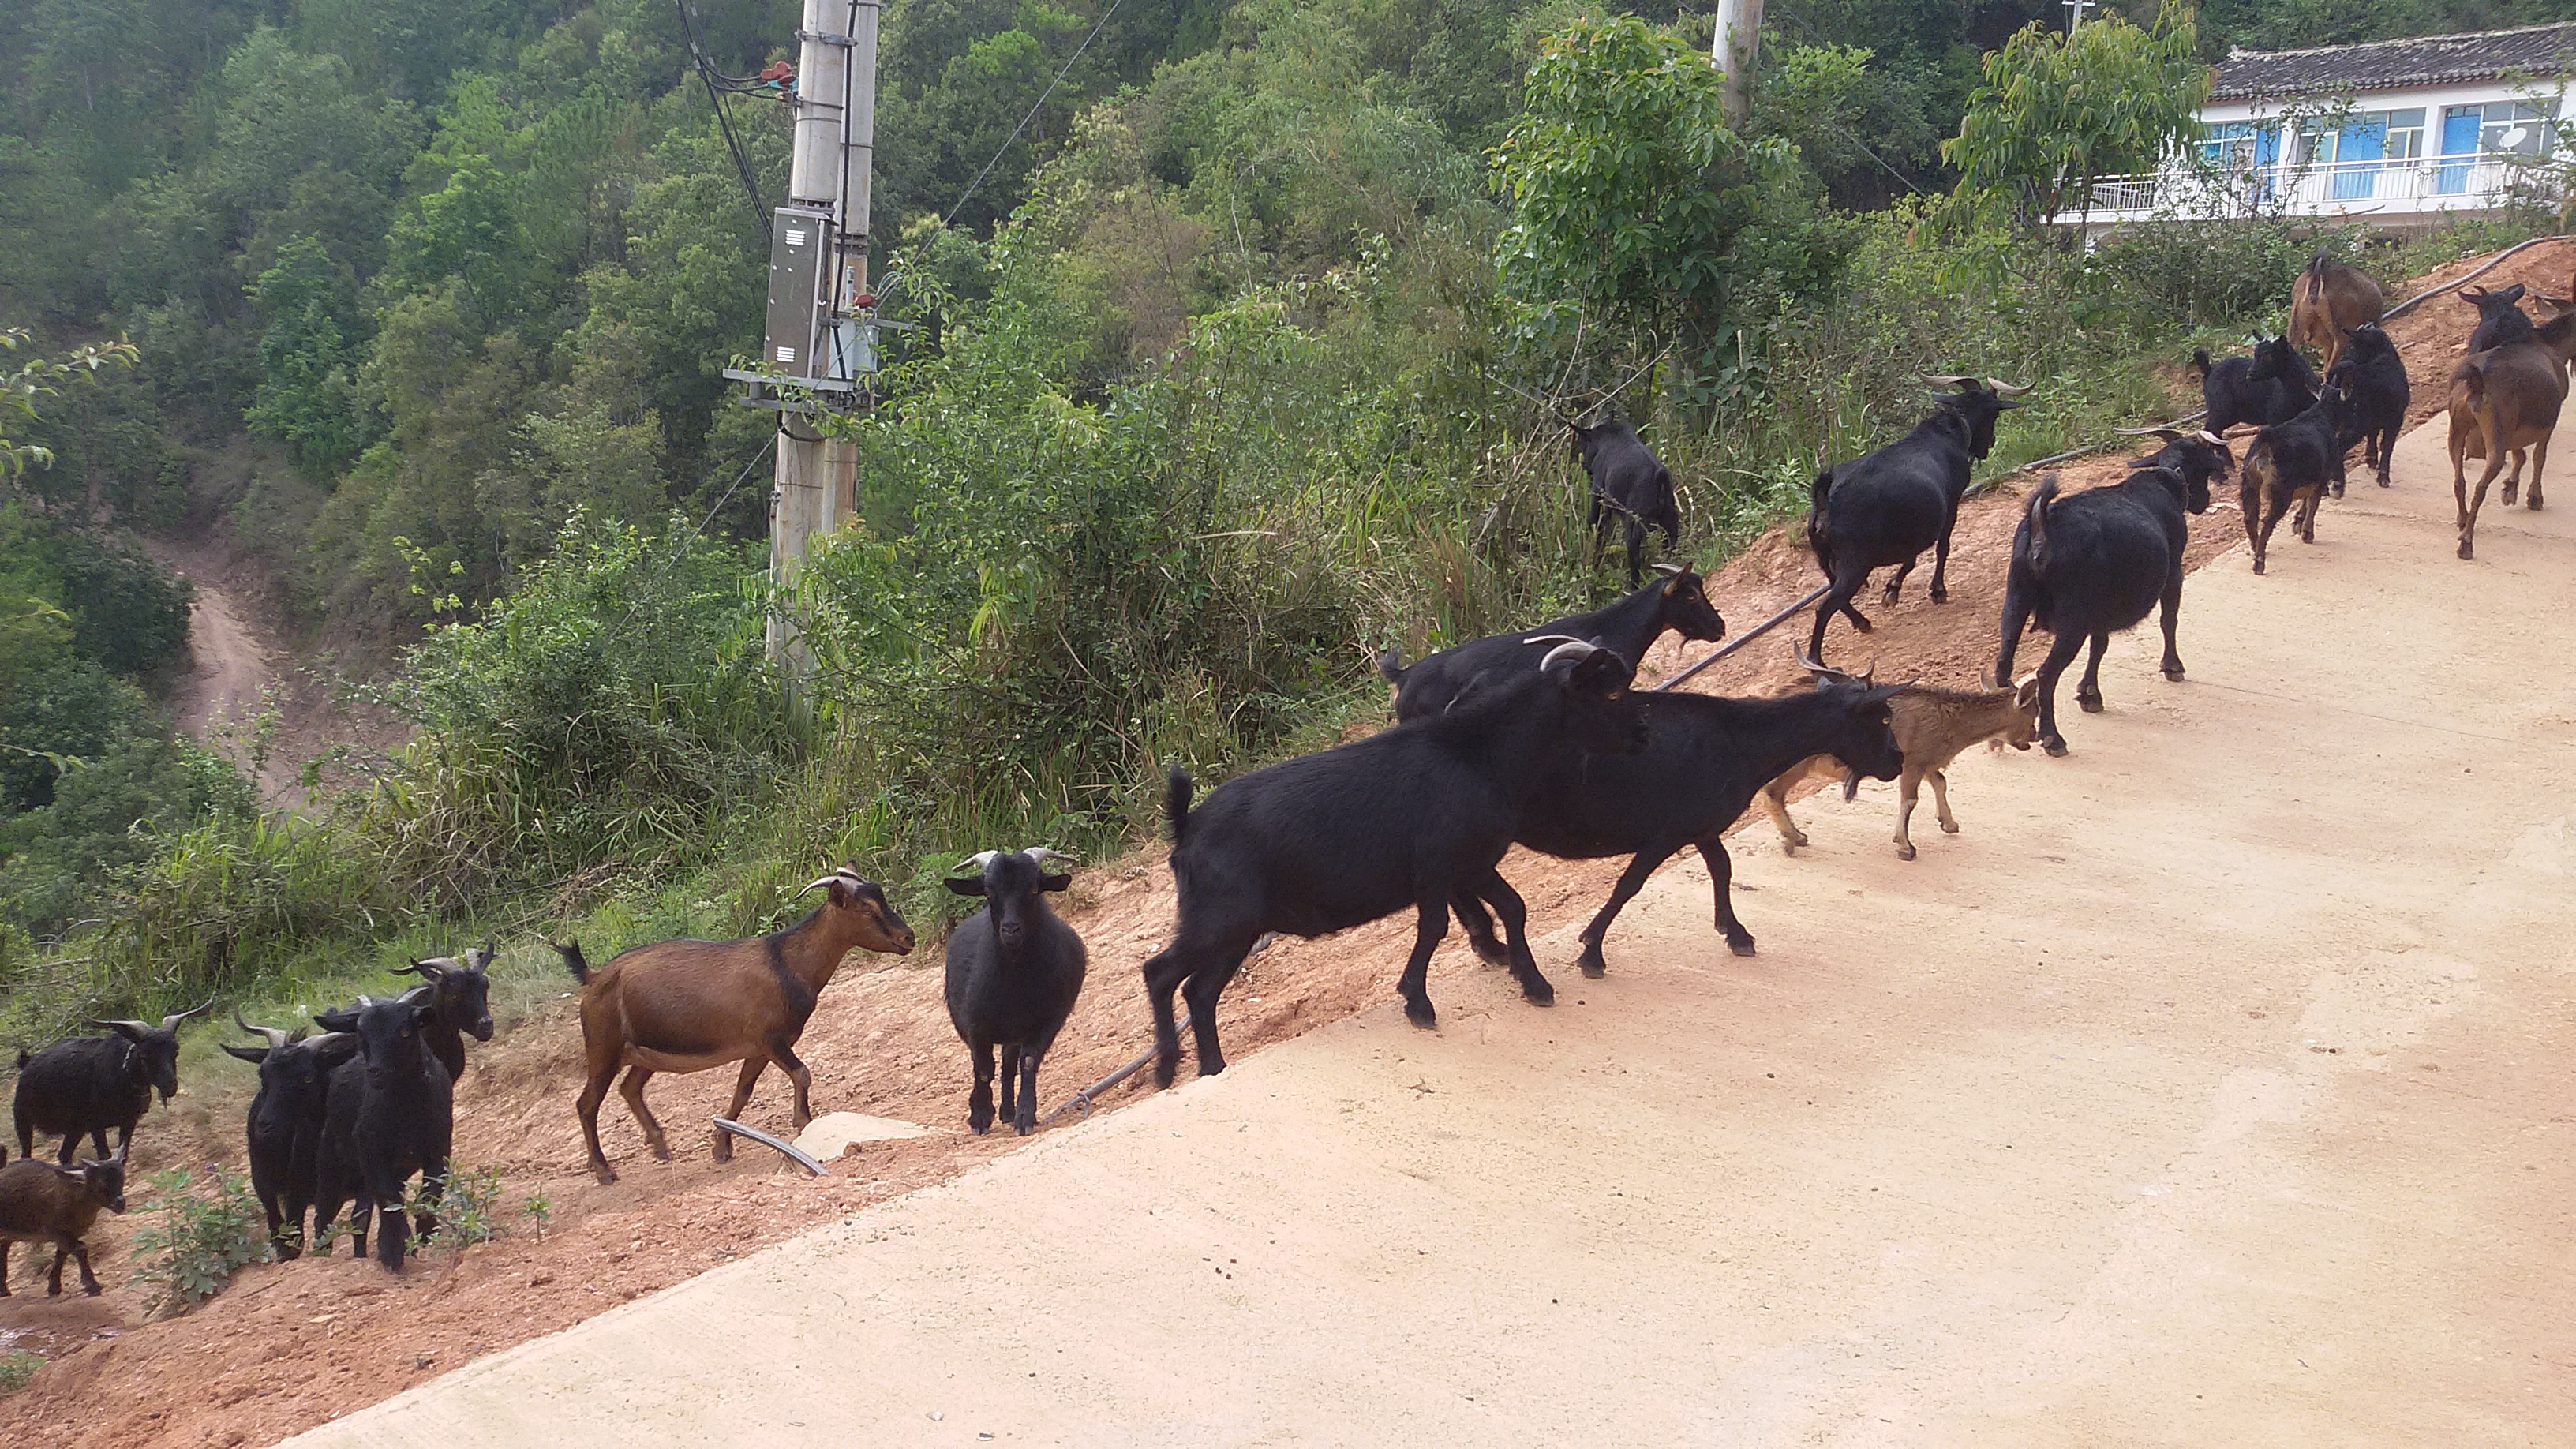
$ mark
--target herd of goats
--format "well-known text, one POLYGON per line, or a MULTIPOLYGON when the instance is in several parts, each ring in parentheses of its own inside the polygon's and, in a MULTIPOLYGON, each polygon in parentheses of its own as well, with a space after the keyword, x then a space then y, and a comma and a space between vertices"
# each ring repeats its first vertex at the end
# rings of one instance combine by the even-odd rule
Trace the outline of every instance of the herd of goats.
MULTIPOLYGON (((1726 625, 1690 567, 1639 565, 1649 525, 1676 540, 1680 527, 1671 475, 1626 423, 1573 427, 1597 526, 1626 520, 1630 592, 1607 607, 1403 662, 1392 650, 1378 662, 1393 691, 1393 728, 1234 778, 1195 803, 1189 774, 1171 770, 1166 801, 1178 918, 1170 944, 1143 964, 1157 1084, 1172 1082, 1181 1057, 1174 998, 1186 1000, 1202 1075, 1222 1071, 1216 1004, 1247 956, 1271 935, 1320 936, 1413 910, 1417 933, 1397 988, 1411 1022, 1434 1026, 1426 969, 1454 914, 1479 957, 1505 967, 1530 1003, 1554 1001, 1527 943, 1525 905, 1497 868, 1513 844, 1565 859, 1630 858, 1608 900, 1581 931, 1580 970, 1602 976, 1607 929, 1656 868, 1687 846, 1709 866, 1718 928, 1738 956, 1756 947, 1732 906, 1726 832, 1759 797, 1790 851, 1807 842, 1786 811, 1787 790, 1811 772, 1900 781, 1896 844, 1906 860, 1919 785, 1931 782, 1941 829, 1954 834, 1944 767, 1975 743, 2066 752, 2054 711, 2058 678, 2089 643, 2078 705, 2102 710, 2098 670, 2108 639, 2160 608, 2165 676, 2183 677, 2175 638, 2190 514, 2207 510, 2210 481, 2236 466, 2227 435, 2253 429, 2239 476, 2254 572, 2283 517, 2311 543, 2319 499, 2343 494, 2346 453, 2359 443, 2383 487, 2409 402, 2407 369, 2384 330, 2378 286, 2320 252, 2294 287, 2291 330, 2234 359, 2193 358, 2208 409, 2200 429, 2144 429, 2163 445, 2116 484, 2062 495, 2052 474, 2028 497, 2012 546, 1991 689, 1882 685, 1822 663, 1831 619, 1872 628, 1853 602, 1876 570, 1893 567, 1880 596, 1891 606, 1922 553, 1934 552, 1930 598, 1943 603, 1952 531, 1972 473, 2023 387, 1970 376, 1926 377, 1940 391, 1928 416, 1900 441, 1817 474, 1804 532, 1827 579, 1801 660, 1815 686, 1775 698, 1634 691, 1634 666, 1664 633, 1715 642, 1726 625), (2033 621, 2055 637, 2037 672, 2011 686, 2019 635, 2033 621), (2304 342, 2323 352, 2322 378, 2298 350, 2304 342)), ((412 964, 416 988, 315 1014, 321 1036, 234 1021, 264 1044, 224 1046, 260 1075, 247 1123, 250 1173, 280 1259, 345 1232, 363 1257, 373 1217, 378 1261, 399 1270, 411 1230, 434 1231, 468 1036, 489 1041, 489 946, 412 964)), ((740 941, 657 941, 591 968, 577 943, 555 946, 578 984, 587 1069, 577 1108, 593 1174, 611 1184, 597 1114, 615 1080, 651 1151, 671 1155, 643 1092, 652 1075, 740 1064, 730 1119, 773 1063, 793 1080, 796 1129, 811 1121, 810 1074, 794 1046, 847 952, 910 953, 916 938, 879 886, 845 866, 809 884, 825 902, 793 927, 740 941)), ((58 1294, 66 1255, 98 1293, 83 1239, 100 1211, 122 1212, 126 1150, 152 1096, 177 1091, 178 1027, 213 1003, 159 1022, 123 1020, 19 1058, 13 1117, 21 1159, 0 1167, 0 1297, 14 1242, 55 1245, 48 1292, 58 1294), (58 1163, 34 1159, 37 1133, 63 1134, 58 1163), (100 1160, 72 1165, 84 1134, 100 1160)), ((1037 848, 976 855, 945 883, 984 905, 948 937, 944 999, 972 1063, 968 1125, 984 1134, 999 1115, 1033 1132, 1039 1067, 1080 995, 1088 952, 1044 898, 1069 886, 1061 853, 1037 848)), ((2531 508, 2576 347, 2576 301, 2538 295, 2557 315, 2537 326, 2521 311, 2519 286, 2460 294, 2480 316, 2450 388, 2450 439, 2463 559, 2490 481, 2511 464, 2501 499, 2511 505, 2528 454, 2531 508), (2472 500, 2465 459, 2486 460, 2472 500)), ((716 1160, 730 1157, 730 1122, 714 1135, 716 1160)))

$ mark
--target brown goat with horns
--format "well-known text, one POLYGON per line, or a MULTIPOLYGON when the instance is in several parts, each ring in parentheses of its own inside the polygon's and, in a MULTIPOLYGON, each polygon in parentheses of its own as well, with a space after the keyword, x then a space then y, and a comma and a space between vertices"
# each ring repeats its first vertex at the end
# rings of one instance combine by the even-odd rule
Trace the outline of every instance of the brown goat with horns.
MULTIPOLYGON (((794 1127, 800 1131, 811 1121, 810 1072, 792 1049, 845 954, 855 948, 900 955, 912 951, 916 938, 879 887, 845 866, 805 887, 828 891, 826 903, 793 927, 767 935, 720 942, 680 939, 631 948, 594 972, 587 967, 577 942, 555 947, 584 989, 581 1007, 588 1073, 578 1107, 593 1173, 603 1185, 617 1180, 600 1147, 597 1113, 620 1066, 628 1069, 620 1090, 656 1158, 670 1160, 665 1134, 644 1103, 643 1088, 655 1072, 695 1072, 738 1061, 743 1063, 727 1118, 739 1117, 765 1067, 774 1062, 791 1077, 795 1088, 794 1127)), ((712 1150, 716 1162, 730 1160, 732 1140, 718 1128, 712 1150)))

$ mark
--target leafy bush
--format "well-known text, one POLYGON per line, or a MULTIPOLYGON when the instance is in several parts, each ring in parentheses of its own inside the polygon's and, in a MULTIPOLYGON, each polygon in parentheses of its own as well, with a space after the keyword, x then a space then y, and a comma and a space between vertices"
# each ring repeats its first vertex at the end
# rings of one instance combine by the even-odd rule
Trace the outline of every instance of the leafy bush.
POLYGON ((445 1250, 453 1261, 468 1247, 494 1241, 508 1235, 509 1223, 499 1214, 500 1172, 493 1168, 452 1168, 434 1207, 424 1199, 419 1184, 407 1188, 403 1211, 416 1216, 423 1212, 434 1212, 438 1226, 431 1235, 413 1244, 414 1251, 425 1254, 435 1249, 445 1250))
POLYGON ((131 1250, 137 1265, 133 1280, 155 1290, 146 1312, 157 1313, 167 1306, 183 1312, 219 1292, 239 1267, 267 1260, 269 1253, 264 1214, 245 1177, 213 1167, 207 1180, 191 1190, 191 1175, 184 1169, 172 1168, 148 1179, 159 1195, 159 1220, 136 1233, 131 1250))
POLYGON ((42 1355, 31 1351, 12 1351, 0 1354, 0 1394, 14 1393, 25 1388, 30 1384, 35 1373, 46 1361, 42 1355))

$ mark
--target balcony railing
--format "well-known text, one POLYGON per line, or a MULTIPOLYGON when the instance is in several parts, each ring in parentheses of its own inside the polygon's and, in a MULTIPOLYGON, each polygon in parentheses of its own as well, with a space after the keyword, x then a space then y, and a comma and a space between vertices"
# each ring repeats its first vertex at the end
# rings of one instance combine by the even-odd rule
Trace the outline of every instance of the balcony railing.
POLYGON ((2211 173, 2186 168, 2151 174, 2101 178, 2091 193, 2090 220, 2098 223, 2157 218, 2212 219, 2259 214, 2320 215, 2380 215, 2493 209, 2533 184, 2532 157, 2467 156, 2345 162, 2301 167, 2261 166, 2211 173))

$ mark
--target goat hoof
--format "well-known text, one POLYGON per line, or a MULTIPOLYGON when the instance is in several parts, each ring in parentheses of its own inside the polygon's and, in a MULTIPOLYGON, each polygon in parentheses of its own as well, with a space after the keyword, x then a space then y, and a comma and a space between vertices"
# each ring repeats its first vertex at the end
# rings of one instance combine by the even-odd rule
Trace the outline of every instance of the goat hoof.
POLYGON ((2185 676, 2185 671, 2182 665, 2175 663, 2164 667, 2162 672, 2169 681, 2181 681, 2185 676))
POLYGON ((2103 698, 2098 695, 2087 696, 2078 694, 2077 702, 2082 712, 2098 714, 2104 712, 2103 698))
POLYGON ((1501 943, 1488 940, 1471 940, 1470 944, 1476 956, 1488 965, 1509 967, 1512 963, 1510 953, 1501 943))
POLYGON ((1860 632, 1866 634, 1874 631, 1872 622, 1863 617, 1854 616, 1849 619, 1853 628, 1860 632))
MULTIPOLYGON (((612 1170, 604 1168, 594 1169, 594 1175, 598 1184, 602 1186, 614 1185, 618 1180, 618 1175, 612 1170)), ((328 1256, 327 1249, 322 1256, 328 1256)))
POLYGON ((1929 592, 1930 601, 1935 604, 1946 604, 1949 600, 1949 594, 1945 587, 1935 587, 1929 592))
POLYGON ((1437 1028, 1436 1010, 1427 999, 1420 1002, 1406 1002, 1405 1013, 1409 1022, 1418 1028, 1432 1030, 1437 1028))
POLYGON ((1756 956, 1757 952, 1753 938, 1747 936, 1740 940, 1729 939, 1728 944, 1731 953, 1735 956, 1749 958, 1756 956))
POLYGON ((1551 984, 1540 980, 1524 984, 1523 991, 1524 1001, 1531 1005, 1541 1007, 1553 1007, 1556 1002, 1556 994, 1551 984))
POLYGON ((2526 503, 2527 509, 2531 511, 2541 511, 2543 507, 2541 497, 2536 493, 2528 496, 2526 503))
POLYGON ((2462 560, 2470 560, 2474 557, 2473 548, 2470 542, 2463 540, 2457 548, 2457 557, 2462 560))
POLYGON ((1588 979, 1603 979, 1606 975, 1606 959, 1596 953, 1581 958, 1578 963, 1582 975, 1588 979))
MULTIPOLYGON (((1896 853, 1899 859, 1909 861, 1916 860, 1918 851, 1910 843, 1900 845, 1896 853)), ((1742 952, 1738 954, 1750 954, 1750 952, 1742 952)))
POLYGON ((2067 746, 2062 738, 2049 738, 2041 742, 2045 753, 2053 757, 2064 757, 2068 752, 2067 746))

